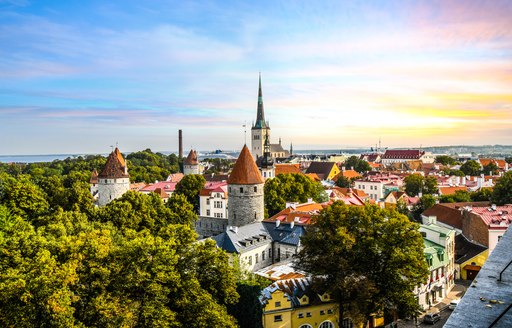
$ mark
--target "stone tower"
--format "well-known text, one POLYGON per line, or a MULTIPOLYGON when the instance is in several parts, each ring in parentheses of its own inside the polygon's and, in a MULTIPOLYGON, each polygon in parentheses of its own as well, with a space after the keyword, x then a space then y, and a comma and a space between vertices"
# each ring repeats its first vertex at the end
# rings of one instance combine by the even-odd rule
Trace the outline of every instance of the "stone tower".
POLYGON ((262 176, 265 180, 268 178, 273 178, 275 175, 275 167, 271 152, 271 146, 268 135, 266 135, 264 145, 264 149, 263 156, 260 156, 256 161, 256 163, 260 171, 262 176))
POLYGON ((98 205, 101 206, 105 205, 114 199, 121 197, 125 192, 129 191, 130 183, 129 176, 126 163, 117 146, 114 151, 110 154, 102 171, 98 175, 98 183, 97 187, 98 193, 98 205))
POLYGON ((261 73, 259 79, 258 101, 257 110, 257 117, 255 122, 251 129, 251 152, 255 159, 257 159, 263 155, 264 149, 265 138, 268 136, 270 140, 270 128, 268 124, 265 120, 262 94, 261 81, 261 73))
POLYGON ((197 153, 195 150, 191 150, 188 155, 183 164, 183 172, 185 175, 194 174, 200 174, 200 166, 198 160, 197 153))
POLYGON ((228 225, 239 227, 253 222, 262 221, 264 218, 264 181, 248 148, 245 144, 238 158, 228 179, 228 198, 229 202, 228 221, 228 225))

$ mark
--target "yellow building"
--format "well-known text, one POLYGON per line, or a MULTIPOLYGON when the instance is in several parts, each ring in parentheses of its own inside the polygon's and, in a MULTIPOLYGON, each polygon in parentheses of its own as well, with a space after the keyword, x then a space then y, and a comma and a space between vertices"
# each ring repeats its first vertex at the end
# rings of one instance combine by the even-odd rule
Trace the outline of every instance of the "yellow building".
MULTIPOLYGON (((263 308, 263 327, 268 328, 333 328, 342 327, 350 328, 355 327, 350 319, 346 318, 341 326, 339 323, 338 308, 338 303, 334 302, 327 293, 321 294, 317 294, 311 290, 310 285, 311 281, 310 278, 298 278, 278 281, 263 290, 260 300, 263 308)), ((384 318, 372 318, 371 327, 376 327, 384 324, 384 318)))
POLYGON ((488 257, 489 251, 487 247, 475 243, 468 240, 464 235, 461 234, 456 236, 455 240, 456 254, 455 265, 456 263, 457 278, 465 280, 473 280, 481 269, 488 257))

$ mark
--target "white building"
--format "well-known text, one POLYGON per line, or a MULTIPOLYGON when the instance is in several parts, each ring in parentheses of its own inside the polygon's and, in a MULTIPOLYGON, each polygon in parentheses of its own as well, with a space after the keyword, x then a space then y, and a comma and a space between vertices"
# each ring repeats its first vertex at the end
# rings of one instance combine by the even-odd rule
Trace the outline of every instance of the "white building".
POLYGON ((222 181, 220 182, 208 182, 205 186, 200 192, 200 203, 199 201, 200 209, 200 216, 205 217, 224 218, 228 218, 228 195, 227 190, 228 186, 226 181, 222 181))

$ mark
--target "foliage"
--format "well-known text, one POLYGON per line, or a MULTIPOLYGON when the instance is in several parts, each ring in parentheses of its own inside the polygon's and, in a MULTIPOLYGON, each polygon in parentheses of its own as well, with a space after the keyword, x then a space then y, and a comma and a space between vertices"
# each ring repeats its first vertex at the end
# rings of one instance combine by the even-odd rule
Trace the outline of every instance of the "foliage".
POLYGON ((454 169, 442 169, 443 173, 450 176, 455 176, 464 177, 465 175, 465 173, 460 170, 454 169))
POLYGON ((195 212, 198 213, 199 211, 199 193, 204 187, 206 183, 205 178, 201 175, 191 174, 183 177, 176 185, 175 191, 174 193, 185 196, 188 202, 193 205, 195 212))
POLYGON ((512 204, 512 171, 508 171, 501 177, 499 179, 496 183, 493 190, 491 199, 493 203, 498 204, 496 205, 512 204))
POLYGON ((146 150, 132 153, 126 156, 131 182, 141 182, 152 183, 156 181, 163 181, 170 175, 168 174, 179 172, 179 164, 178 157, 174 154, 167 156, 160 153, 153 153, 150 148, 146 150))
POLYGON ((264 188, 265 207, 268 212, 268 216, 272 216, 285 208, 287 202, 295 202, 306 203, 309 197, 318 202, 323 202, 329 200, 321 184, 302 174, 294 173, 289 174, 278 174, 275 178, 266 180, 264 188))
POLYGON ((512 156, 508 157, 505 157, 505 161, 509 164, 512 164, 512 156))
POLYGON ((470 202, 472 201, 471 194, 470 192, 463 190, 456 190, 454 194, 448 195, 442 195, 439 199, 440 203, 446 203, 465 202, 470 202))
POLYGON ((409 210, 407 206, 407 204, 403 199, 399 199, 397 202, 396 207, 397 212, 404 215, 408 216, 410 211, 409 210))
POLYGON ((474 192, 470 193, 471 201, 491 201, 493 190, 490 188, 480 188, 479 190, 474 192))
POLYGON ((369 171, 371 171, 371 167, 367 161, 359 159, 357 156, 351 156, 345 161, 344 165, 346 169, 352 169, 358 172, 359 173, 363 173, 369 171))
POLYGON ((336 186, 343 188, 351 188, 353 185, 355 180, 359 178, 360 177, 349 178, 344 176, 340 176, 337 180, 336 182, 336 186))
POLYGON ((481 170, 480 165, 477 161, 473 160, 469 160, 460 166, 460 170, 467 176, 477 176, 479 175, 481 170))
POLYGON ((439 190, 438 191, 438 186, 437 179, 433 176, 429 176, 425 178, 422 191, 423 194, 437 194, 439 190))
POLYGON ((440 155, 435 157, 435 162, 438 163, 445 165, 455 165, 456 163, 455 159, 453 157, 446 155, 440 155))
POLYGON ((239 327, 256 328, 263 328, 262 317, 262 308, 259 297, 262 290, 269 285, 269 281, 259 276, 250 273, 244 277, 246 278, 237 282, 237 292, 240 296, 238 302, 228 306, 228 313, 232 315, 237 320, 239 327))
POLYGON ((205 163, 207 168, 204 172, 204 174, 212 174, 227 173, 234 166, 234 162, 230 160, 221 158, 207 158, 201 161, 205 163))
POLYGON ((499 170, 499 168, 494 162, 490 162, 490 163, 484 166, 481 172, 486 175, 494 175, 498 174, 499 170))
POLYGON ((426 210, 432 207, 436 204, 436 199, 434 196, 430 195, 423 195, 418 202, 414 206, 411 212, 411 213, 413 217, 416 221, 421 222, 421 213, 422 213, 426 210))
POLYGON ((314 274, 317 278, 314 285, 318 293, 329 292, 339 304, 340 321, 347 316, 362 324, 372 313, 397 310, 408 315, 415 314, 419 307, 413 291, 414 287, 424 282, 429 275, 423 252, 423 240, 418 230, 418 225, 410 221, 404 216, 393 210, 381 209, 376 206, 352 207, 336 201, 334 204, 321 211, 315 225, 311 226, 302 240, 303 247, 298 256, 298 264, 304 271, 314 274))
POLYGON ((426 177, 426 178, 419 174, 411 174, 404 179, 405 185, 405 192, 410 196, 416 196, 421 193, 426 194, 434 194, 438 192, 437 182, 436 178, 432 176, 426 177))

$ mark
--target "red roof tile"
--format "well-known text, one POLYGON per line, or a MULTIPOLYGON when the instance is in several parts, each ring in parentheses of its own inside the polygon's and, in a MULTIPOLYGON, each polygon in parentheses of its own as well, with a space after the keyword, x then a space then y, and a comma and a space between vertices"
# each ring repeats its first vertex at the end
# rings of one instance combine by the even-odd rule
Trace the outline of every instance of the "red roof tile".
POLYGON ((184 164, 189 165, 197 165, 198 163, 198 159, 197 154, 195 150, 190 150, 190 151, 187 157, 184 162, 184 164))
POLYGON ((109 179, 118 178, 128 178, 129 176, 126 169, 126 163, 122 155, 117 147, 111 154, 110 154, 104 167, 100 174, 97 176, 100 178, 105 178, 109 179))
POLYGON ((259 184, 263 184, 264 181, 258 168, 249 150, 245 144, 238 158, 228 179, 228 184, 246 185, 259 184))

